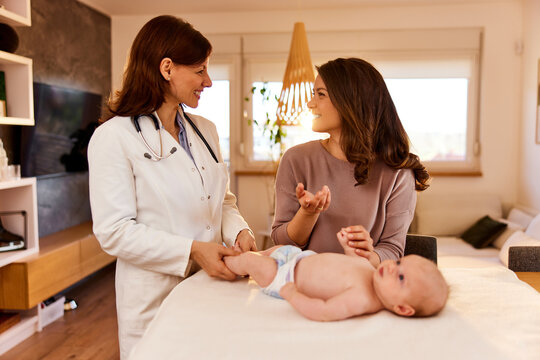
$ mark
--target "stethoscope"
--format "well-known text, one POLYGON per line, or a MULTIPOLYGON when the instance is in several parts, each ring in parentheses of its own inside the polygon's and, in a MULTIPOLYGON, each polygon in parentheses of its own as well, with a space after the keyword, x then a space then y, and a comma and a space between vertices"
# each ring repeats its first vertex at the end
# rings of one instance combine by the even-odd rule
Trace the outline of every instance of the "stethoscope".
MULTIPOLYGON (((154 114, 150 113, 148 114, 143 114, 137 115, 133 117, 133 122, 137 132, 150 153, 144 153, 144 157, 153 161, 159 161, 167 158, 178 150, 176 147, 171 148, 170 152, 163 156, 162 141, 161 128, 159 122, 157 118, 154 114), (159 135, 160 143, 160 151, 159 155, 154 151, 145 139, 142 133, 138 119, 142 117, 149 117, 153 121, 155 128, 159 135)), ((198 128, 185 112, 182 106, 178 106, 182 109, 183 116, 187 120, 204 143, 216 163, 219 162, 215 154, 203 135, 198 128)))

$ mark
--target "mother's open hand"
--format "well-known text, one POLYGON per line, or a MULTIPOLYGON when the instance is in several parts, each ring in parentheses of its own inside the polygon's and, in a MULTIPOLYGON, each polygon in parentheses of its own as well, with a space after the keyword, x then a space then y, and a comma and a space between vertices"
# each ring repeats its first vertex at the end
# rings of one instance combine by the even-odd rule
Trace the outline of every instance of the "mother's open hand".
MULTIPOLYGON (((345 245, 354 250, 354 252, 356 255, 364 257, 369 260, 371 264, 376 268, 381 262, 378 254, 374 251, 373 240, 370 235, 368 231, 361 225, 353 225, 355 226, 350 226, 341 230, 343 237, 342 239, 346 239, 346 243, 341 241, 339 235, 338 238, 342 244, 342 246, 345 245)), ((347 249, 345 252, 347 253, 347 249)))
POLYGON ((326 185, 321 188, 317 193, 313 194, 305 189, 303 183, 298 183, 296 190, 296 195, 300 205, 303 210, 309 214, 316 214, 321 212, 327 210, 330 205, 331 201, 331 194, 329 189, 326 185))
POLYGON ((234 280, 237 276, 228 269, 223 260, 223 256, 231 256, 238 255, 239 252, 216 243, 209 243, 197 241, 193 241, 191 251, 191 259, 197 262, 206 273, 210 276, 220 278, 226 280, 234 280))

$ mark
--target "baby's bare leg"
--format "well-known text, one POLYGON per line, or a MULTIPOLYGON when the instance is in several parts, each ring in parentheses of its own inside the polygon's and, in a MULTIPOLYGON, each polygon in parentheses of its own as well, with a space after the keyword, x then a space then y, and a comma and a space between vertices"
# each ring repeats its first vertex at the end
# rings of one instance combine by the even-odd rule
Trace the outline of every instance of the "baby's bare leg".
POLYGON ((225 256, 224 259, 226 266, 233 272, 238 275, 249 275, 256 281, 259 286, 264 287, 268 286, 273 280, 277 271, 277 264, 274 259, 256 252, 246 252, 236 256, 225 256))
POLYGON ((270 254, 274 252, 277 249, 285 245, 276 245, 264 250, 259 252, 261 255, 270 256, 270 254))

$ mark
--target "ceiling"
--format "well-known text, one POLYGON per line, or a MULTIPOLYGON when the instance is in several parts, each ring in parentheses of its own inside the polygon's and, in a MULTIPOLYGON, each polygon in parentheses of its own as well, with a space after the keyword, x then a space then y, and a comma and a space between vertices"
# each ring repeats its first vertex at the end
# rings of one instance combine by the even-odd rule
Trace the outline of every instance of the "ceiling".
POLYGON ((351 8, 369 5, 387 5, 434 4, 477 2, 492 2, 501 0, 308 0, 203 0, 88 0, 78 0, 81 2, 109 16, 128 15, 180 14, 185 13, 222 12, 292 10, 306 9, 351 8))

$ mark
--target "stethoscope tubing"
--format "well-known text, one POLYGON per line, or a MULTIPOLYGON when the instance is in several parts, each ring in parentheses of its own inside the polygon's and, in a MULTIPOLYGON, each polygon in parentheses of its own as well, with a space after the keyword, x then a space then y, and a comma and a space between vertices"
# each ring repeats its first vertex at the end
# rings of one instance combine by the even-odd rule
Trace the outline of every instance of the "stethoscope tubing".
MULTIPOLYGON (((158 120, 154 114, 150 113, 146 114, 142 114, 134 116, 132 118, 134 126, 138 134, 146 147, 152 155, 145 153, 144 157, 157 162, 168 157, 178 150, 174 146, 168 155, 163 156, 161 146, 162 142, 161 129, 158 120), (142 117, 149 117, 152 121, 157 132, 158 132, 160 140, 160 154, 158 155, 151 147, 146 140, 143 134, 138 119, 142 117)), ((185 119, 188 121, 199 137, 203 142, 216 163, 219 163, 217 157, 205 138, 198 128, 190 118, 184 111, 183 107, 181 106, 182 111, 185 119)))

